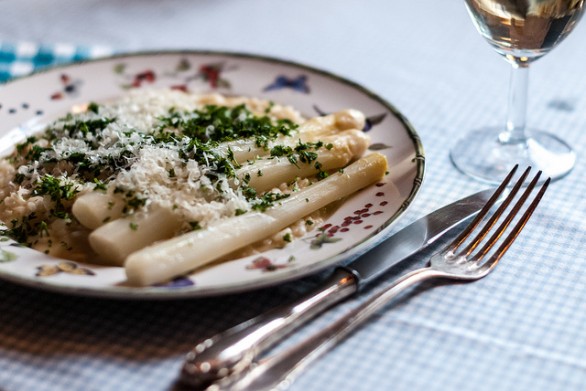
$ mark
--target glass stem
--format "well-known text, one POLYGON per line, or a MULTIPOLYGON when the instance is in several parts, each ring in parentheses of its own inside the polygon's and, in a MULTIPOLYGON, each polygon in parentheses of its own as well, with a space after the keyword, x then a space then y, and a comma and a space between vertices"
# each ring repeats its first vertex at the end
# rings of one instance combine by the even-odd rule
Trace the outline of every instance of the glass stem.
POLYGON ((527 139, 525 134, 527 110, 528 84, 528 79, 529 69, 528 64, 513 63, 512 66, 508 102, 508 110, 506 126, 506 131, 502 132, 499 137, 501 142, 511 144, 522 143, 527 139))

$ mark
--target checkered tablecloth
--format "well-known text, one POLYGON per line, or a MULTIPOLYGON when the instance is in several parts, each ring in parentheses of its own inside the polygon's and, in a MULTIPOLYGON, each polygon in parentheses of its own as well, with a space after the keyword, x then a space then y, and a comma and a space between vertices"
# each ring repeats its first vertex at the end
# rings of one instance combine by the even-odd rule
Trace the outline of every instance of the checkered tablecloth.
MULTIPOLYGON (((491 276, 472 284, 446 285, 426 284, 393 305, 305 372, 290 388, 295 391, 373 390, 544 390, 585 390, 586 386, 586 165, 586 52, 580 39, 568 42, 564 55, 572 54, 572 60, 559 73, 560 62, 544 61, 532 87, 532 122, 554 127, 577 150, 579 164, 570 175, 552 185, 528 226, 491 276)), ((99 300, 54 294, 0 282, 0 389, 4 391, 108 390, 125 391, 147 390, 162 391, 177 389, 175 379, 185 354, 196 342, 293 298, 319 282, 319 275, 273 288, 222 297, 164 302, 99 300)), ((369 73, 383 81, 376 90, 398 104, 414 124, 424 143, 427 164, 426 175, 420 195, 395 230, 444 204, 485 187, 454 170, 447 153, 455 138, 475 125, 494 124, 502 116, 505 86, 506 66, 478 78, 478 70, 488 71, 488 66, 473 68, 474 61, 461 53, 462 67, 454 70, 440 49, 408 49, 403 60, 390 61, 383 71, 377 64, 362 62, 353 68, 357 78, 369 81, 369 73), (436 55, 435 76, 423 72, 425 65, 415 58, 436 55), (486 79, 497 80, 497 75, 503 79, 494 86, 486 79)), ((110 53, 110 49, 69 45, 14 44, 0 41, 0 79, 26 74, 37 67, 110 53)), ((362 297, 333 309, 303 330, 301 336, 318 330, 370 295, 375 288, 365 291, 362 297)), ((395 273, 384 276, 383 283, 393 280, 395 273)), ((432 39, 429 47, 442 44, 432 39)), ((464 44, 469 49, 475 46, 467 40, 464 44)), ((490 50, 487 45, 476 53, 490 50)))
POLYGON ((5 42, 0 40, 0 82, 6 81, 13 77, 25 75, 43 67, 91 58, 105 56, 112 53, 110 47, 96 46, 78 46, 66 43, 58 44, 42 44, 31 42, 5 42))

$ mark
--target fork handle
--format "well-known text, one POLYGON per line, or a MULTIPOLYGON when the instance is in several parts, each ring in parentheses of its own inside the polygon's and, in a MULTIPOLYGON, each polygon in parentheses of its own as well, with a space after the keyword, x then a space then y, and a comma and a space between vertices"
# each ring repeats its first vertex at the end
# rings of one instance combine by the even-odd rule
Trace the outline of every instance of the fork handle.
POLYGON ((281 340, 285 335, 304 324, 304 321, 309 320, 327 308, 355 293, 358 289, 357 278, 351 271, 338 267, 329 278, 316 289, 306 294, 290 304, 280 306, 268 312, 232 328, 198 344, 192 351, 188 353, 180 375, 182 382, 194 386, 202 387, 228 375, 245 370, 257 357, 261 353, 281 340))
POLYGON ((409 287, 425 280, 443 276, 441 272, 426 267, 411 272, 399 278, 389 286, 376 293, 363 303, 335 322, 296 345, 250 367, 250 369, 241 373, 236 373, 213 384, 208 390, 218 391, 225 390, 237 391, 244 390, 271 390, 284 381, 291 382, 294 376, 335 346, 394 298, 409 287))

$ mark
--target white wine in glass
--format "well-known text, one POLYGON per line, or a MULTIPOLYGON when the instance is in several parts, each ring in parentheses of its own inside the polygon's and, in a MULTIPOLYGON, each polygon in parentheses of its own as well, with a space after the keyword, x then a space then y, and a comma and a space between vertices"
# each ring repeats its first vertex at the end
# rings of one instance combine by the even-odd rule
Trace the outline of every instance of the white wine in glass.
POLYGON ((498 183, 515 164, 531 166, 544 172, 544 177, 559 178, 568 173, 575 165, 576 156, 571 147, 553 134, 526 128, 529 65, 547 53, 563 40, 572 30, 584 12, 584 0, 464 0, 478 32, 512 65, 511 81, 509 93, 507 122, 504 126, 480 129, 469 134, 457 142, 450 154, 452 161, 459 170, 473 177, 489 182, 498 183))

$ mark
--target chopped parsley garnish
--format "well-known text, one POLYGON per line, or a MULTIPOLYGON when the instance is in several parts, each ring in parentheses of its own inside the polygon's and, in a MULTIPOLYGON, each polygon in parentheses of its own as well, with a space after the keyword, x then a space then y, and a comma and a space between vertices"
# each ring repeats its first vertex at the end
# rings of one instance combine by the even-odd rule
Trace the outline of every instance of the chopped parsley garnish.
POLYGON ((59 202, 66 200, 72 200, 78 192, 76 184, 72 182, 64 181, 62 182, 60 179, 48 174, 47 174, 40 178, 39 183, 33 188, 32 195, 48 195, 52 201, 59 202))
POLYGON ((88 106, 87 110, 92 112, 96 114, 100 113, 99 112, 99 106, 98 104, 94 102, 90 102, 88 105, 88 106))
POLYGON ((159 118, 160 123, 158 131, 163 133, 168 129, 176 129, 182 135, 205 142, 224 142, 244 138, 260 138, 263 146, 265 139, 273 139, 280 135, 288 136, 298 126, 289 120, 283 119, 275 121, 266 116, 256 116, 243 105, 228 107, 212 105, 208 105, 203 108, 189 112, 178 112, 172 109, 168 115, 159 118))
POLYGON ((293 148, 283 145, 277 145, 270 149, 270 155, 273 157, 291 156, 294 152, 293 148))
MULTIPOLYGON (((289 194, 284 194, 278 193, 268 192, 259 197, 256 197, 256 192, 253 188, 255 198, 250 197, 252 204, 252 209, 258 211, 264 211, 274 205, 278 201, 289 197, 289 194)), ((246 189, 251 189, 250 187, 246 189)))
MULTIPOLYGON (((318 155, 316 151, 324 146, 323 142, 319 141, 315 142, 308 142, 304 143, 299 140, 297 145, 293 148, 285 145, 277 145, 270 149, 270 153, 271 157, 286 157, 292 165, 293 164, 299 168, 298 162, 309 164, 315 162, 314 166, 317 171, 318 178, 323 180, 328 174, 322 171, 322 164, 317 161, 318 155)), ((326 148, 331 149, 327 145, 326 148)))
MULTIPOLYGON (((104 115, 106 107, 90 101, 86 113, 67 115, 53 123, 41 135, 29 137, 16 146, 16 152, 8 159, 17 169, 12 181, 29 190, 32 196, 41 196, 51 201, 47 211, 38 215, 34 212, 11 222, 3 232, 24 244, 48 234, 50 224, 57 219, 64 219, 68 224, 76 221, 69 213, 72 204, 80 191, 90 189, 112 193, 124 203, 122 213, 131 214, 149 204, 148 193, 139 188, 131 189, 113 184, 119 173, 132 169, 134 163, 141 159, 140 153, 146 147, 159 148, 174 151, 182 168, 193 162, 202 168, 201 173, 208 181, 199 184, 199 188, 211 202, 229 196, 229 179, 236 178, 236 170, 241 167, 231 149, 221 152, 220 143, 249 138, 259 147, 268 148, 269 143, 282 136, 289 136, 299 126, 288 119, 274 119, 267 116, 275 103, 270 102, 263 115, 255 115, 244 105, 229 107, 208 105, 196 110, 184 111, 172 109, 164 116, 157 118, 154 128, 145 133, 131 128, 115 117, 104 115)), ((294 146, 273 145, 269 152, 271 157, 285 157, 293 164, 313 164, 319 175, 321 171, 317 151, 324 143, 301 143, 294 146)), ((251 211, 263 211, 290 195, 270 192, 261 194, 248 185, 251 178, 249 173, 240 181, 240 192, 249 203, 251 211)), ((167 177, 179 181, 185 171, 176 166, 166 166, 167 177)), ((199 221, 187 222, 193 230, 201 228, 199 221)), ((234 213, 238 215, 246 213, 248 209, 236 209, 234 213)), ((137 223, 129 223, 132 230, 138 229, 137 223)), ((108 209, 113 211, 115 203, 109 202, 108 209)), ((255 174, 260 177, 264 173, 259 169, 255 174)), ((105 217, 104 222, 110 221, 110 217, 105 217)))
POLYGON ((99 190, 106 191, 107 189, 107 188, 106 184, 97 178, 94 178, 93 181, 95 185, 95 190, 99 190))

